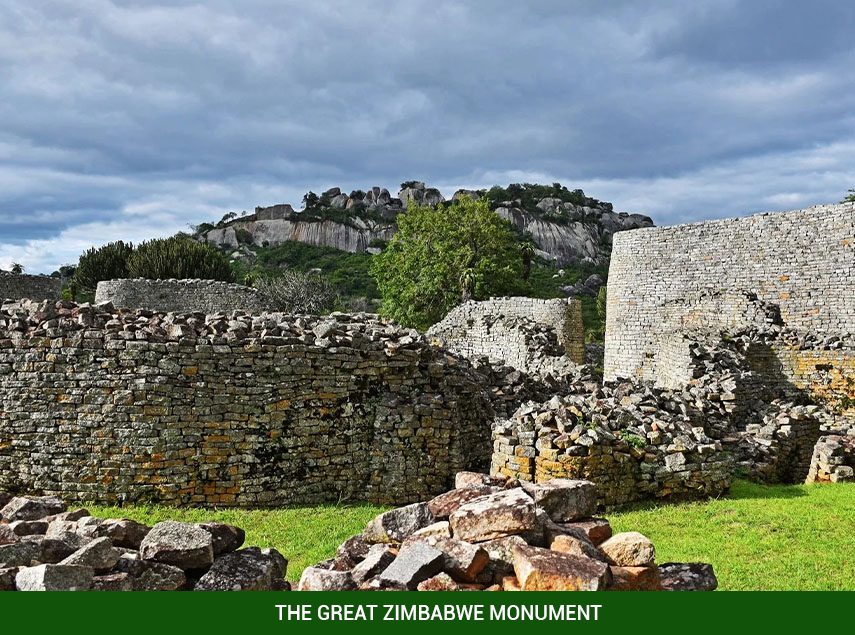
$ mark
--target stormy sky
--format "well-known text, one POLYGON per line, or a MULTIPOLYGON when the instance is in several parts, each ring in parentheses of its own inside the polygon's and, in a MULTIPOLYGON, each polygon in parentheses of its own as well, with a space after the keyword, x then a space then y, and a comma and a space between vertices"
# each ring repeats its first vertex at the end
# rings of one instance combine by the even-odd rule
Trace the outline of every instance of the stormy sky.
POLYGON ((649 214, 659 225, 840 201, 855 180, 855 4, 837 0, 650 1, 354 0, 208 0, 204 2, 91 0, 4 0, 0 5, 0 269, 19 261, 31 272, 50 272, 93 244, 165 236, 231 212, 281 202, 299 203, 304 192, 337 185, 347 190, 381 184, 394 192, 402 180, 421 179, 450 195, 456 188, 558 181, 615 204, 616 210, 649 214))

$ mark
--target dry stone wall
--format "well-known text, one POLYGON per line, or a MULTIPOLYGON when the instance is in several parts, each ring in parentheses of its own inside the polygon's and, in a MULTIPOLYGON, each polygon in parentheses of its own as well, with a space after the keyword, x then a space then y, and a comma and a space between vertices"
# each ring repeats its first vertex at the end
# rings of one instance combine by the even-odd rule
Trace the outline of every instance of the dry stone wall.
POLYGON ((466 357, 486 356, 495 360, 500 360, 524 372, 541 372, 550 357, 560 365, 561 360, 554 359, 564 357, 576 364, 585 364, 584 328, 580 301, 573 299, 558 299, 546 300, 521 297, 504 297, 481 301, 470 301, 455 308, 441 321, 428 331, 428 335, 439 340, 451 350, 466 357))
POLYGON ((61 298, 61 279, 38 275, 14 274, 0 272, 0 300, 16 300, 25 298, 39 301, 49 299, 57 300, 61 298))
POLYGON ((217 281, 191 279, 179 280, 120 279, 98 282, 95 299, 96 303, 111 302, 115 307, 136 308, 167 312, 173 311, 185 312, 227 313, 236 310, 251 312, 260 312, 270 309, 255 288, 217 281))
POLYGON ((425 337, 364 314, 329 316, 165 314, 143 310, 46 302, 7 304, 0 309, 0 489, 112 504, 146 499, 171 504, 261 506, 354 499, 403 504, 446 490, 456 471, 484 466, 489 459, 491 409, 481 377, 468 362, 428 343, 425 337))
MULTIPOLYGON (((675 361, 672 335, 690 327, 722 332, 737 331, 759 323, 778 324, 793 332, 827 338, 845 337, 855 332, 855 204, 849 203, 783 213, 762 214, 744 218, 705 222, 664 228, 646 228, 615 234, 609 277, 604 371, 606 380, 622 377, 650 380, 665 384, 679 383, 680 377, 666 376, 675 361), (776 314, 757 312, 757 305, 775 308, 776 314)), ((804 376, 797 359, 788 373, 804 376)))

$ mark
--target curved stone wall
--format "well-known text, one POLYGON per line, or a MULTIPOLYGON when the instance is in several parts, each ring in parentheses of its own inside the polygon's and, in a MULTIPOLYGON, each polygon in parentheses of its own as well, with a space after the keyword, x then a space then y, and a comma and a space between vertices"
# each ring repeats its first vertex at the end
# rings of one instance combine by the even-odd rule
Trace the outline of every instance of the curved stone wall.
POLYGON ((25 298, 38 301, 45 300, 57 300, 62 297, 61 280, 47 276, 19 274, 12 274, 0 271, 0 300, 17 300, 25 298))
POLYGON ((604 373, 607 380, 623 377, 656 380, 662 340, 685 327, 687 319, 697 328, 722 329, 742 327, 744 303, 730 301, 734 292, 744 292, 764 303, 778 305, 780 326, 796 331, 831 336, 855 332, 855 204, 849 203, 783 213, 761 214, 744 218, 713 221, 671 227, 639 229, 615 234, 609 275, 604 373), (674 308, 686 299, 721 291, 728 292, 721 302, 708 302, 689 315, 674 308))
POLYGON ((270 308, 264 303, 256 289, 241 285, 209 280, 186 279, 182 280, 119 279, 98 282, 95 299, 96 303, 111 302, 115 307, 148 309, 153 311, 176 312, 228 313, 235 310, 258 313, 270 308))
POLYGON ((580 302, 575 299, 553 299, 547 300, 522 297, 504 297, 481 301, 470 301, 455 308, 440 322, 430 328, 427 335, 440 341, 451 350, 466 357, 487 356, 495 360, 500 360, 524 372, 535 372, 541 369, 542 359, 564 355, 576 364, 585 364, 584 328, 580 302))
POLYGON ((54 312, 34 303, 4 306, 0 314, 0 490, 58 495, 70 500, 113 503, 150 500, 170 504, 254 506, 362 500, 397 504, 421 500, 450 488, 456 471, 485 468, 489 460, 491 410, 481 376, 465 361, 429 344, 421 334, 384 323, 376 316, 336 314, 329 318, 267 314, 259 316, 198 316, 115 310, 100 313, 97 307, 58 303, 54 312))

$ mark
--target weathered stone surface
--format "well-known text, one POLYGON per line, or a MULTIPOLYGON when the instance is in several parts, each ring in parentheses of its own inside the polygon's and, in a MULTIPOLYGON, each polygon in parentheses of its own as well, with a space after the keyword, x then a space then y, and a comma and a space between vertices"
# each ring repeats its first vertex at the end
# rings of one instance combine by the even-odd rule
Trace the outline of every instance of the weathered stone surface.
POLYGON ((663 591, 712 591, 716 589, 718 584, 712 565, 703 563, 665 563, 658 567, 661 580, 661 587, 663 591))
POLYGON ((586 590, 590 591, 605 590, 609 579, 609 567, 605 563, 582 556, 564 554, 541 548, 526 546, 516 546, 514 550, 514 567, 521 589, 527 591, 548 591, 552 590, 569 591, 586 590))
POLYGON ((482 496, 497 492, 497 488, 491 486, 474 484, 452 490, 436 497, 428 503, 428 508, 436 519, 447 519, 449 516, 463 505, 482 496))
POLYGON ((217 558, 208 572, 204 574, 194 587, 195 591, 269 591, 274 590, 274 583, 281 569, 279 563, 272 557, 263 553, 261 549, 253 546, 223 555, 217 558))
POLYGON ((22 566, 29 567, 32 561, 41 559, 41 546, 39 543, 27 541, 20 541, 13 543, 4 545, 0 545, 0 568, 6 568, 22 566))
POLYGON ((399 543, 416 531, 434 523, 434 518, 428 508, 428 503, 415 503, 404 507, 397 508, 381 514, 370 521, 363 532, 364 539, 370 543, 399 543))
POLYGON ((605 563, 610 565, 610 560, 605 554, 600 551, 589 540, 565 534, 556 536, 552 541, 550 545, 551 550, 561 553, 588 557, 605 563))
POLYGON ((455 476, 455 489, 459 489, 476 486, 501 487, 506 483, 505 477, 486 474, 468 471, 460 471, 455 476))
POLYGON ((8 524, 0 524, 0 545, 10 544, 18 541, 19 537, 14 531, 8 524))
POLYGON ((522 591, 519 581, 515 575, 509 575, 502 578, 502 591, 522 591))
POLYGON ((576 529, 583 531, 590 541, 596 546, 608 539, 612 536, 612 529, 608 520, 603 518, 586 518, 570 523, 558 523, 558 526, 565 530, 576 529))
POLYGON ((446 573, 442 572, 417 584, 417 591, 460 591, 462 586, 446 573))
POLYGON ((44 564, 22 569, 16 574, 16 586, 19 591, 88 591, 91 587, 95 571, 90 567, 74 565, 51 564, 44 564))
POLYGON ((362 561, 353 568, 351 573, 354 584, 359 586, 370 579, 380 575, 394 560, 396 556, 390 549, 383 545, 373 545, 362 561))
POLYGON ((397 557, 383 572, 378 579, 383 588, 402 590, 416 590, 418 584, 440 572, 445 562, 445 557, 443 553, 423 542, 418 542, 401 550, 397 557))
POLYGON ((70 556, 87 543, 90 539, 75 533, 69 532, 59 532, 52 536, 44 538, 40 544, 41 554, 40 561, 47 563, 58 563, 70 556))
POLYGON ((50 496, 44 496, 42 497, 13 497, 0 511, 0 517, 10 522, 18 520, 38 520, 50 515, 59 513, 65 511, 65 505, 60 499, 50 496))
POLYGON ((490 575, 491 579, 499 580, 506 575, 513 574, 514 566, 514 557, 513 553, 514 547, 527 544, 523 538, 517 535, 512 535, 484 542, 477 544, 486 550, 490 559, 486 568, 490 575))
POLYGON ((464 582, 474 582, 481 571, 485 568, 489 561, 489 554, 482 546, 469 543, 452 537, 453 538, 441 538, 435 541, 431 546, 443 553, 445 560, 442 569, 456 580, 464 582))
POLYGON ((10 567, 8 568, 0 568, 0 591, 12 591, 16 590, 15 581, 16 576, 20 568, 18 567, 10 567))
POLYGON ((114 548, 112 543, 109 538, 104 537, 95 539, 80 548, 59 563, 63 565, 76 565, 87 566, 93 569, 96 573, 109 571, 118 561, 120 554, 118 550, 114 548))
POLYGON ((349 591, 355 588, 354 582, 350 572, 346 571, 337 571, 321 569, 313 567, 308 567, 304 570, 299 582, 298 587, 298 591, 349 591))
POLYGON ((508 535, 517 534, 533 529, 537 526, 537 520, 534 502, 521 488, 517 488, 482 497, 464 505, 451 515, 449 519, 453 534, 457 538, 471 542, 483 541, 508 535))
POLYGON ((177 567, 158 562, 135 559, 121 556, 115 567, 115 572, 128 573, 133 577, 133 591, 175 591, 183 589, 187 581, 184 571, 177 567))
POLYGON ((234 526, 217 522, 199 523, 199 527, 211 534, 214 556, 232 552, 238 549, 243 545, 245 538, 245 534, 244 530, 234 526))
POLYGON ((140 557, 145 560, 152 560, 184 569, 194 569, 207 567, 213 563, 213 543, 211 533, 193 524, 174 521, 165 521, 156 524, 143 540, 140 546, 140 557))
POLYGON ((349 538, 338 547, 337 552, 337 556, 345 558, 351 562, 358 563, 362 561, 369 552, 372 545, 366 541, 363 534, 358 534, 349 538))
POLYGON ((656 566, 646 567, 629 567, 611 566, 612 581, 607 590, 620 591, 658 591, 662 589, 659 570, 656 566))
POLYGON ((534 500, 537 507, 543 509, 554 522, 568 522, 591 516, 596 510, 597 504, 596 485, 589 481, 565 479, 552 479, 546 482, 536 483, 522 483, 522 487, 534 500))
POLYGON ((100 523, 94 533, 98 536, 105 536, 110 538, 114 546, 132 549, 139 550, 142 542, 151 529, 150 527, 136 521, 128 519, 107 519, 100 523))
POLYGON ((97 576, 93 577, 91 591, 130 591, 134 590, 134 579, 127 573, 113 573, 105 575, 97 576))
POLYGON ((47 532, 48 524, 45 520, 21 520, 19 521, 15 521, 6 526, 17 536, 38 535, 43 535, 47 532))
POLYGON ((655 549, 653 544, 647 537, 637 532, 625 532, 614 535, 600 545, 599 549, 609 557, 615 565, 627 567, 645 567, 652 566, 655 561, 655 549))

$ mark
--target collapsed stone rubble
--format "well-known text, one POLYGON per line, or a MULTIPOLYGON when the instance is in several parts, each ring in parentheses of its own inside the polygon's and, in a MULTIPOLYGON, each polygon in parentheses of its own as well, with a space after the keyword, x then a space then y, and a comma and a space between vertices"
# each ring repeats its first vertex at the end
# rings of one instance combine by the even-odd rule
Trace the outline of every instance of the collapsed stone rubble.
POLYGON ((193 590, 198 591, 291 590, 285 579, 288 562, 277 550, 243 546, 245 534, 241 528, 217 522, 191 523, 164 521, 149 527, 129 519, 105 519, 92 517, 86 509, 67 510, 63 501, 54 497, 15 497, 0 491, 0 536, 0 591, 162 591, 193 590))
POLYGON ((594 517, 597 507, 597 486, 585 480, 555 479, 536 484, 502 476, 463 472, 456 475, 456 488, 429 500, 384 512, 370 521, 363 532, 343 542, 335 556, 304 570, 296 589, 305 591, 384 590, 450 591, 581 590, 714 590, 718 584, 711 565, 700 563, 674 563, 657 565, 654 544, 638 531, 614 534, 607 519, 594 517))

